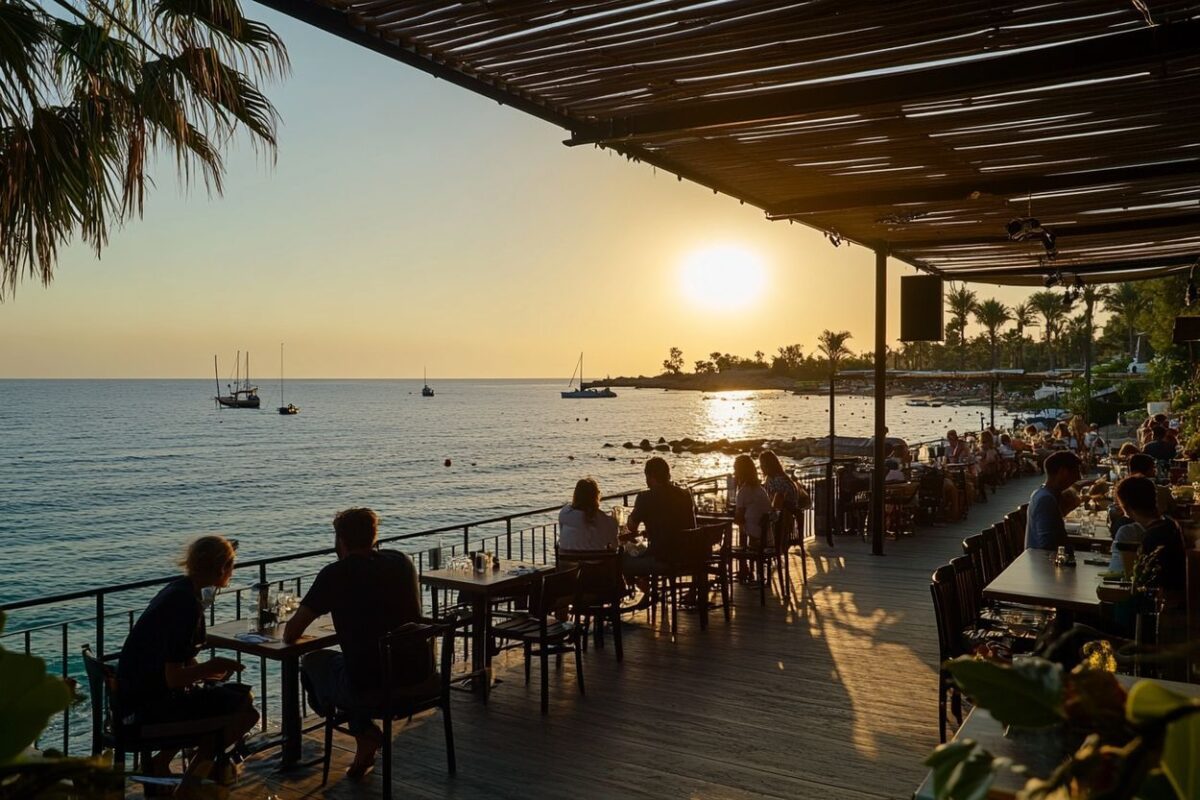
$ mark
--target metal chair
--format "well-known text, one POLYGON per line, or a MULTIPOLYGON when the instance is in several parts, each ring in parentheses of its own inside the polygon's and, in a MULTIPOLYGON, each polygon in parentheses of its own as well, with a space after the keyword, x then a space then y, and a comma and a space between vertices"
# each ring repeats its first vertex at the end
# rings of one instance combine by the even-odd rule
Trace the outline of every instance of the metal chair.
POLYGON ((963 628, 954 567, 947 565, 938 568, 933 574, 930 586, 939 641, 938 712, 940 742, 947 742, 947 702, 961 727, 962 721, 962 698, 950 674, 944 667, 945 662, 964 654, 961 644, 961 632, 963 628))
POLYGON ((587 650, 587 634, 590 628, 597 649, 604 647, 604 626, 606 621, 611 625, 617 662, 623 661, 623 646, 621 616, 621 601, 624 595, 625 587, 622 575, 622 549, 610 551, 557 551, 557 563, 564 567, 579 567, 580 605, 575 610, 577 619, 583 627, 582 636, 582 647, 587 650))

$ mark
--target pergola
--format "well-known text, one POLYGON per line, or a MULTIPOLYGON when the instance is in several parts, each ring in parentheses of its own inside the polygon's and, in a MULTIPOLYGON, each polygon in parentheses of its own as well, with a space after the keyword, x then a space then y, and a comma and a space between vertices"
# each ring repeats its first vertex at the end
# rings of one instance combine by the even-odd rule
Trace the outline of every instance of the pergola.
POLYGON ((481 0, 457 3, 392 0, 258 0, 267 6, 567 130, 566 144, 608 148, 763 209, 768 219, 796 221, 823 231, 834 244, 851 241, 874 251, 876 271, 876 464, 872 522, 875 552, 882 553, 886 264, 889 257, 947 279, 1018 285, 1139 280, 1188 270, 1200 254, 1200 2, 1066 0, 1041 2, 879 2, 802 0, 592 0, 481 0))

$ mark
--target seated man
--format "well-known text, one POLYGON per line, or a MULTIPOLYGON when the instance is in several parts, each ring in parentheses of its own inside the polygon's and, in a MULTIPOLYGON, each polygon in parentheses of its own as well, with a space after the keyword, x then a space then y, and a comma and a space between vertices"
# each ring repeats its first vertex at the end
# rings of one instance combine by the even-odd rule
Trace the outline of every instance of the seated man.
POLYGON ((1162 517, 1157 510, 1153 483, 1147 478, 1135 476, 1123 480, 1117 487, 1118 500, 1129 517, 1142 528, 1143 533, 1136 555, 1148 562, 1146 585, 1160 589, 1164 606, 1169 609, 1182 608, 1186 592, 1186 545, 1179 526, 1172 520, 1162 517))
MULTIPOLYGON (((1136 476, 1145 477, 1153 481, 1157 475, 1157 465, 1155 459, 1143 452, 1132 456, 1129 461, 1129 476, 1136 476)), ((1158 514, 1165 516, 1172 512, 1174 508, 1174 498, 1170 486, 1156 484, 1156 502, 1158 514)))
MULTIPOLYGON (((384 681, 379 646, 380 638, 402 625, 419 621, 421 608, 417 572, 409 556, 396 551, 375 549, 379 516, 369 508, 351 508, 338 514, 333 522, 338 560, 321 569, 284 631, 285 642, 296 642, 317 617, 331 613, 342 652, 319 650, 303 656, 302 673, 314 712, 326 716, 337 710, 353 713, 370 705, 370 698, 389 685, 405 683, 404 674, 419 674, 428 652, 412 653, 412 662, 396 665, 397 674, 384 681)), ((382 733, 366 713, 350 718, 349 727, 356 740, 355 760, 346 773, 353 780, 359 780, 373 769, 375 753, 382 744, 382 733)))
POLYGON ((1044 463, 1045 483, 1031 495, 1028 510, 1025 543, 1026 549, 1039 549, 1054 550, 1058 547, 1068 545, 1063 514, 1060 508, 1060 501, 1064 493, 1080 480, 1080 459, 1071 451, 1059 451, 1048 456, 1044 463))
POLYGON ((1165 427, 1157 425, 1151 428, 1151 439, 1142 448, 1142 452, 1158 461, 1169 461, 1175 458, 1176 452, 1176 446, 1171 444, 1167 441, 1167 431, 1165 427))
POLYGON ((695 510, 690 491, 671 482, 669 465, 662 457, 652 457, 646 463, 644 468, 647 490, 638 494, 627 522, 627 531, 620 536, 621 541, 633 541, 638 535, 639 528, 644 522, 648 545, 645 553, 640 556, 632 553, 622 561, 625 575, 632 577, 641 577, 653 574, 662 567, 662 562, 656 553, 655 539, 663 531, 696 528, 695 510))

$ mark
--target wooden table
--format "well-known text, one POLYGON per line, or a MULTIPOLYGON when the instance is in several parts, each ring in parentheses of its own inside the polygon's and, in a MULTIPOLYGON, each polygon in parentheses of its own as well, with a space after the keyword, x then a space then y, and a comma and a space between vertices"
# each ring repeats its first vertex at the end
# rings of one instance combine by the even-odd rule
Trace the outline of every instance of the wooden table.
POLYGON ((283 642, 284 623, 260 629, 252 620, 244 619, 218 624, 207 629, 206 646, 279 661, 281 669, 281 766, 286 769, 296 765, 301 758, 302 732, 302 718, 300 698, 299 659, 306 653, 330 647, 338 643, 331 617, 323 616, 312 622, 305 636, 291 644, 283 642), (257 633, 272 640, 267 642, 247 641, 238 637, 249 633, 257 633))
POLYGON ((1077 554, 1075 567, 1058 567, 1053 564, 1054 551, 1026 549, 992 581, 983 590, 984 598, 1052 608, 1062 611, 1097 611, 1101 604, 1095 589, 1102 585, 1100 574, 1107 571, 1107 566, 1085 564, 1083 554, 1077 554))
MULTIPOLYGON (((1051 728, 1011 730, 1005 736, 1005 728, 988 713, 978 709, 972 709, 953 739, 973 739, 994 756, 1011 758, 1014 762, 1029 767, 1027 776, 1018 776, 1008 770, 999 770, 991 790, 1013 794, 1024 787, 1025 780, 1030 777, 1046 779, 1079 744, 1081 739, 1077 734, 1073 737, 1060 726, 1051 728)), ((1200 697, 1200 685, 1161 680, 1153 681, 1177 693, 1191 697, 1200 697)), ((915 800, 934 800, 932 774, 928 774, 914 796, 915 800)), ((1140 679, 1130 676, 1116 675, 1117 680, 1127 690, 1140 679)))
MULTIPOLYGON (((486 702, 490 679, 490 657, 488 650, 490 635, 490 602, 495 598, 516 594, 526 589, 543 574, 555 570, 554 565, 536 565, 517 561, 501 560, 499 569, 489 569, 479 574, 473 570, 443 569, 427 571, 420 576, 421 583, 435 590, 457 591, 469 599, 472 610, 472 673, 479 679, 477 683, 482 700, 486 702), (534 570, 521 574, 512 574, 517 567, 534 570)), ((437 601, 434 594, 434 608, 436 617, 437 601)))

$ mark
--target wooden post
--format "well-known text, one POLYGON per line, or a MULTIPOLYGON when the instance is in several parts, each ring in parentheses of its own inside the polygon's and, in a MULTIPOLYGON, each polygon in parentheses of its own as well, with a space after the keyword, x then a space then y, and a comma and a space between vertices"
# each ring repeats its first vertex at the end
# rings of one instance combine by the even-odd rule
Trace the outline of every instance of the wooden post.
POLYGON ((835 451, 835 384, 836 371, 832 362, 830 366, 829 389, 829 434, 828 463, 826 472, 827 480, 827 514, 826 537, 827 543, 832 546, 833 542, 835 511, 835 469, 834 465, 835 451))
POLYGON ((872 536, 872 554, 883 555, 884 524, 884 490, 886 438, 886 307, 887 251, 880 249, 875 251, 875 354, 874 456, 870 517, 872 536))

